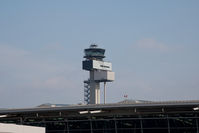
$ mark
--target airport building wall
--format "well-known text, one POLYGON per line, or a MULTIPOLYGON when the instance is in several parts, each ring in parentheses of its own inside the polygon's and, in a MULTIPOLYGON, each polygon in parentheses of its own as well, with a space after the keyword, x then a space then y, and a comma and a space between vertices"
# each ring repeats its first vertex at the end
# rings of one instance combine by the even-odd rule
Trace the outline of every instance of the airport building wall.
POLYGON ((8 124, 4 124, 0 123, 0 133, 45 133, 45 129, 44 127, 40 127, 26 126, 22 125, 8 124))

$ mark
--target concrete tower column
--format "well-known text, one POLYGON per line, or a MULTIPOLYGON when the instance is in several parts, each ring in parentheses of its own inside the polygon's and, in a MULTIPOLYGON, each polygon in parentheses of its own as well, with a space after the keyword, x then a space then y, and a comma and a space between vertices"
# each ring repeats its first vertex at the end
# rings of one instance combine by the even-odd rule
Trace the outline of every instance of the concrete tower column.
POLYGON ((95 71, 94 73, 95 70, 92 70, 91 72, 90 70, 90 104, 100 104, 100 83, 95 81, 94 78, 95 71))

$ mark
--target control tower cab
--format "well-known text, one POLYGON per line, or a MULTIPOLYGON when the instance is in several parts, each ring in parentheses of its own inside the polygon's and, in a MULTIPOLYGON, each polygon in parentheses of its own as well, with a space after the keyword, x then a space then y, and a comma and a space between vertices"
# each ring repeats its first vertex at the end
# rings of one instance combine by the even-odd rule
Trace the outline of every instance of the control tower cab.
POLYGON ((102 59, 106 57, 104 55, 105 53, 105 49, 99 48, 98 47, 96 44, 92 44, 91 46, 90 44, 90 48, 84 50, 85 56, 83 57, 89 60, 104 60, 102 59))
POLYGON ((106 99, 105 92, 105 88, 106 82, 110 82, 114 81, 114 72, 112 72, 112 65, 110 62, 106 62, 102 60, 106 57, 104 56, 105 52, 105 49, 99 48, 98 47, 96 44, 91 44, 90 47, 84 50, 85 55, 84 56, 85 59, 82 64, 83 70, 85 70, 89 71, 90 75, 90 77, 88 80, 84 81, 84 101, 88 104, 100 104, 100 82, 104 82, 104 104, 106 99))

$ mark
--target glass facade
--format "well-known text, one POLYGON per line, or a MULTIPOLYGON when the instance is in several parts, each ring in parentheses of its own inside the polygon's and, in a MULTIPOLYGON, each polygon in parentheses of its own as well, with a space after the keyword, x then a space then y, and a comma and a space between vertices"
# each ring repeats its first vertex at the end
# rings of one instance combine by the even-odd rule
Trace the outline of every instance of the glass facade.
POLYGON ((10 110, 2 112, 0 109, 0 115, 7 117, 0 117, 0 123, 12 123, 26 125, 38 126, 42 127, 46 127, 46 133, 199 133, 199 110, 194 110, 195 107, 198 107, 199 102, 197 102, 192 105, 188 104, 189 105, 175 105, 176 103, 173 105, 163 106, 162 103, 157 105, 149 106, 143 106, 137 107, 130 105, 119 105, 114 106, 104 105, 99 105, 71 106, 62 108, 37 108, 29 110, 10 110), (90 113, 95 110, 101 110, 101 113, 90 113), (88 111, 84 114, 81 114, 82 111, 88 111))
POLYGON ((95 58, 101 60, 106 56, 104 56, 105 52, 105 49, 97 48, 88 48, 90 49, 85 49, 84 51, 85 55, 84 58, 90 59, 91 58, 95 58))
POLYGON ((85 56, 104 56, 105 50, 101 49, 89 49, 85 50, 85 56))
MULTIPOLYGON (((112 116, 106 117, 108 116, 93 117, 89 116, 83 117, 58 117, 36 118, 30 118, 23 120, 22 124, 29 125, 46 127, 46 133, 199 133, 199 115, 198 113, 184 114, 179 114, 175 113, 177 114, 159 114, 153 115, 155 114, 149 115, 122 115, 112 116)), ((14 118, 11 122, 11 120, 5 120, 5 119, 0 121, 0 122, 9 123, 16 123, 20 124, 19 120, 15 121, 14 118)))

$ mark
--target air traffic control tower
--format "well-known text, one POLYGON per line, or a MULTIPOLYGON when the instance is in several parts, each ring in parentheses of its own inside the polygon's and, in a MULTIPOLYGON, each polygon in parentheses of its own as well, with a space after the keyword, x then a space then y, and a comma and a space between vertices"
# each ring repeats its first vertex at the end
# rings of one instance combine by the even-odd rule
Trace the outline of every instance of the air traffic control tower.
POLYGON ((102 59, 106 57, 104 56, 105 52, 105 49, 100 48, 99 49, 97 45, 93 44, 89 46, 91 47, 84 50, 85 56, 84 55, 85 60, 82 62, 83 70, 85 70, 89 71, 90 75, 90 77, 89 79, 84 81, 84 101, 88 104, 100 104, 100 82, 103 82, 104 84, 104 104, 106 101, 106 82, 111 82, 114 80, 115 76, 114 77, 114 72, 112 72, 112 64, 109 62, 102 61, 104 60, 102 59))

